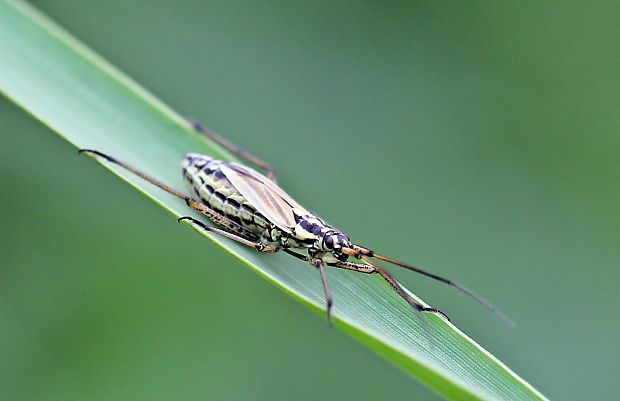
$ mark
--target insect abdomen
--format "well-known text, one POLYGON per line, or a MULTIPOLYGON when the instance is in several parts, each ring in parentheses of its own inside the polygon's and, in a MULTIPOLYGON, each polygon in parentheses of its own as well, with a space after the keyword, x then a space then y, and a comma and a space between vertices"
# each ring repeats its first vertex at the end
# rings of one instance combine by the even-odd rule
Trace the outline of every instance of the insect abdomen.
POLYGON ((194 197, 217 212, 222 214, 243 227, 260 237, 271 225, 248 201, 231 183, 220 170, 220 165, 224 162, 206 156, 194 153, 187 153, 182 162, 183 176, 194 197))

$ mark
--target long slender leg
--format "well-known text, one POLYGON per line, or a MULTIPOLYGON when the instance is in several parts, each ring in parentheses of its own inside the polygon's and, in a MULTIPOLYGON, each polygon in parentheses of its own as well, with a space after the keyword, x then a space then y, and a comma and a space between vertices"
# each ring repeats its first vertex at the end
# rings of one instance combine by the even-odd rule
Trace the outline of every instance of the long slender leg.
POLYGON ((266 171, 268 178, 275 182, 276 182, 276 177, 275 173, 270 165, 235 144, 191 118, 187 117, 187 120, 195 131, 213 140, 243 159, 266 171))
POLYGON ((446 313, 437 308, 431 307, 427 307, 423 305, 414 299, 409 295, 395 278, 384 268, 380 265, 372 261, 366 256, 362 255, 361 259, 371 265, 376 269, 377 273, 381 275, 386 282, 413 308, 417 311, 422 312, 429 312, 438 314, 450 321, 450 319, 446 313))
POLYGON ((283 251, 288 254, 294 257, 303 261, 308 262, 309 260, 308 256, 298 253, 286 248, 283 248, 283 251))
POLYGON ((252 241, 230 232, 211 226, 207 225, 201 221, 194 218, 190 216, 184 216, 177 219, 178 222, 185 221, 190 221, 191 223, 196 225, 208 232, 212 232, 218 234, 235 241, 247 246, 254 248, 259 251, 266 253, 273 253, 278 252, 279 248, 261 243, 252 241))
MULTIPOLYGON (((381 266, 369 260, 365 255, 360 258, 365 262, 371 265, 376 269, 376 273, 380 274, 385 281, 387 281, 390 286, 413 308, 416 313, 428 312, 437 314, 443 317, 450 322, 450 317, 438 308, 426 307, 412 298, 391 274, 381 266)), ((430 327, 427 320, 421 317, 420 323, 428 339, 431 349, 435 348, 434 347, 433 337, 431 335, 430 327)))
POLYGON ((319 270, 324 291, 326 300, 326 306, 327 318, 330 325, 332 324, 331 312, 332 308, 333 302, 332 294, 329 285, 325 268, 324 262, 320 259, 312 259, 310 263, 319 270))
POLYGON ((112 163, 116 164, 125 169, 154 185, 175 196, 181 199, 186 200, 188 196, 151 177, 139 170, 129 165, 128 164, 113 157, 97 150, 91 149, 82 149, 78 150, 79 154, 85 153, 90 154, 101 157, 112 163))
POLYGON ((369 264, 348 262, 337 262, 339 263, 329 264, 329 266, 345 269, 368 274, 380 274, 400 296, 406 300, 416 311, 425 312, 437 313, 449 320, 450 319, 444 312, 437 308, 433 308, 425 307, 416 301, 407 294, 402 287, 390 273, 383 269, 383 273, 380 269, 369 264))
POLYGON ((450 320, 446 313, 437 308, 426 307, 413 299, 403 288, 400 284, 389 272, 379 265, 372 263, 368 260, 368 264, 364 263, 357 263, 345 261, 346 262, 330 263, 328 266, 369 274, 380 274, 389 285, 418 312, 426 312, 437 313, 450 320))
POLYGON ((104 153, 96 150, 88 149, 81 149, 78 153, 87 153, 101 157, 112 163, 116 164, 150 183, 175 196, 185 201, 188 206, 206 217, 213 222, 226 228, 242 237, 253 238, 254 234, 248 231, 238 224, 222 215, 217 213, 206 205, 185 194, 178 191, 159 181, 126 163, 104 153))
POLYGON ((461 284, 455 281, 427 271, 415 266, 378 254, 369 248, 358 245, 352 245, 352 247, 343 249, 343 252, 358 259, 363 255, 381 260, 404 268, 433 279, 453 287, 465 294, 484 307, 497 317, 502 320, 510 326, 515 327, 516 323, 492 304, 488 301, 461 284))
POLYGON ((331 263, 327 266, 335 267, 348 270, 369 274, 373 274, 378 273, 377 269, 370 265, 366 264, 349 262, 345 261, 346 262, 331 263))

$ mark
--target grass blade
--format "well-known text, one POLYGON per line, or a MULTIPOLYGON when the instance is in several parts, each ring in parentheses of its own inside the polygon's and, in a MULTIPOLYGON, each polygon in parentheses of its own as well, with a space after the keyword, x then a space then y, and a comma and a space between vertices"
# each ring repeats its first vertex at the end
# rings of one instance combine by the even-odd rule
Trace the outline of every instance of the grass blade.
MULTIPOLYGON (((99 149, 129 163, 180 190, 184 189, 178 163, 185 152, 195 151, 230 160, 230 155, 192 132, 180 116, 28 5, 17 1, 2 0, 0 4, 0 88, 1 92, 78 148, 85 147, 99 149)), ((383 356, 448 399, 457 400, 545 400, 544 396, 454 326, 437 317, 429 317, 430 341, 415 313, 379 278, 339 271, 330 271, 330 280, 336 304, 334 308, 335 325, 383 356)), ((318 312, 323 313, 323 292, 319 276, 312 268, 285 255, 262 255, 220 238, 211 238, 258 273, 318 312)), ((104 165, 176 216, 189 214, 183 202, 108 164, 104 165)), ((76 167, 90 161, 76 157, 76 167)))

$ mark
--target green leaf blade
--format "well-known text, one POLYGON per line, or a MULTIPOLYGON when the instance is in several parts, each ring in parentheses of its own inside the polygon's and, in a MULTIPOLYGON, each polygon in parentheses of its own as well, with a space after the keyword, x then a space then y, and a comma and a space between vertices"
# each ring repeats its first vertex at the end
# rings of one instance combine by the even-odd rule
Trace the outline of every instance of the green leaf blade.
MULTIPOLYGON (((192 132, 180 116, 26 4, 5 0, 0 3, 0 91, 77 147, 94 148, 118 157, 179 190, 184 190, 179 163, 185 152, 199 152, 230 160, 230 155, 192 132)), ((542 400, 546 398, 508 368, 451 324, 434 315, 428 318, 431 340, 417 316, 379 277, 329 270, 335 302, 334 312, 337 326, 448 399, 455 400, 542 400)), ((264 255, 217 237, 210 238, 261 275, 318 312, 323 313, 323 292, 318 275, 314 269, 285 255, 264 255)), ((176 216, 191 214, 184 203, 125 172, 104 162, 103 164, 176 216)), ((76 167, 90 161, 76 156, 76 167)))

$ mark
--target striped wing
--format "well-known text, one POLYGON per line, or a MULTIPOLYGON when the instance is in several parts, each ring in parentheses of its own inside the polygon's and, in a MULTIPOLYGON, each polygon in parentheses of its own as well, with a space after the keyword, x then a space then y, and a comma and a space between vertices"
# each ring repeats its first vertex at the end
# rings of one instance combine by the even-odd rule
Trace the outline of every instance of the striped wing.
POLYGON ((276 184, 261 174, 245 166, 232 162, 230 163, 221 163, 220 169, 226 177, 239 192, 262 214, 279 228, 285 232, 292 234, 292 229, 296 224, 293 211, 303 215, 309 213, 276 184))

